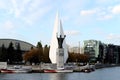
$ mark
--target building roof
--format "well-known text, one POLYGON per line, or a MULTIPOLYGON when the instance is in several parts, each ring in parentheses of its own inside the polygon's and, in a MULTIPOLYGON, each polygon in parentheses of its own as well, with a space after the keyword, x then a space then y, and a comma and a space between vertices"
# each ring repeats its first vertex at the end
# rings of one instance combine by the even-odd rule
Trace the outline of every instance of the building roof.
POLYGON ((12 42, 13 44, 14 49, 16 49, 18 42, 20 45, 21 50, 26 51, 30 50, 32 46, 34 49, 35 47, 35 46, 27 42, 19 40, 13 39, 0 39, 0 47, 4 44, 5 47, 8 48, 10 43, 12 42))

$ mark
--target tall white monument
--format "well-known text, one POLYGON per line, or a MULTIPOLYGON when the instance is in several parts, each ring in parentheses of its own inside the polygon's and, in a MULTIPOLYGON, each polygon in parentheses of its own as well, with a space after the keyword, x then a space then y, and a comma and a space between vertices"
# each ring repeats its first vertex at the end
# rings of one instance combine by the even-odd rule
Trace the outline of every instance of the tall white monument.
MULTIPOLYGON (((59 18, 59 17, 58 13, 57 13, 55 21, 54 28, 52 36, 51 44, 50 45, 50 49, 49 56, 52 63, 57 63, 59 59, 58 58, 57 54, 58 44, 57 36, 60 35, 62 36, 60 37, 64 37, 64 34, 61 21, 59 18)), ((63 49, 64 53, 63 51, 64 55, 63 58, 63 62, 66 63, 68 57, 68 53, 67 46, 65 41, 64 39, 62 46, 64 50, 63 49)))

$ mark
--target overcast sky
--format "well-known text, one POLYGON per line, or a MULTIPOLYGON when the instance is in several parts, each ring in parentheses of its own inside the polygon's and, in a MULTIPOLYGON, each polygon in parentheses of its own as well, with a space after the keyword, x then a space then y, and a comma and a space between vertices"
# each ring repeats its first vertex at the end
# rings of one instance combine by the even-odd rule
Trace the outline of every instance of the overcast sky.
POLYGON ((61 18, 64 31, 66 35, 66 43, 69 45, 74 46, 78 46, 78 42, 80 41, 82 45, 84 40, 95 39, 95 40, 99 40, 105 43, 109 43, 116 44, 120 45, 120 0, 0 0, 0 38, 9 38, 21 40, 28 42, 34 45, 36 45, 38 41, 40 41, 44 44, 48 44, 49 45, 51 40, 54 23, 57 11, 59 12, 59 17, 61 18))

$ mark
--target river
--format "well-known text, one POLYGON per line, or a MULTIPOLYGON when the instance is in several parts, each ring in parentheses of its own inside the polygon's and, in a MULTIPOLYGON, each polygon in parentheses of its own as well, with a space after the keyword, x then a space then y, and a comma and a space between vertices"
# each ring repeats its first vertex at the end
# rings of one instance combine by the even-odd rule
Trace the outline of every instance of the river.
POLYGON ((0 80, 120 80, 120 67, 111 67, 113 68, 108 68, 98 69, 93 72, 89 73, 81 73, 77 72, 71 73, 25 73, 23 74, 24 73, 19 74, 21 73, 17 74, 6 74, 0 73, 0 80))

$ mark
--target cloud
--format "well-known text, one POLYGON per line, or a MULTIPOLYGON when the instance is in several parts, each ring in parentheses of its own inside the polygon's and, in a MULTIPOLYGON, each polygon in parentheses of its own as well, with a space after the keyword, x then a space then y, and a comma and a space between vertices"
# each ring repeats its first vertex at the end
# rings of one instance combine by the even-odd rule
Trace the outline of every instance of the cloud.
POLYGON ((96 4, 99 5, 105 6, 110 5, 112 5, 120 2, 120 0, 95 0, 96 4))
POLYGON ((101 36, 105 35, 105 31, 100 27, 97 27, 93 29, 93 32, 98 35, 102 35, 101 36))
MULTIPOLYGON (((79 10, 77 9, 83 6, 85 1, 81 0, 66 0, 68 1, 64 1, 64 3, 62 5, 63 9, 67 10, 65 11, 72 13, 77 11, 75 10, 79 10), (73 10, 74 10, 74 11, 73 12, 73 10)), ((60 6, 60 5, 59 4, 59 6, 60 6)))
POLYGON ((117 5, 113 6, 109 6, 106 8, 103 9, 105 10, 101 10, 100 14, 101 13, 103 12, 104 14, 98 16, 98 20, 109 20, 115 17, 116 16, 118 15, 116 14, 120 14, 120 5, 117 5))
POLYGON ((62 20, 63 23, 71 19, 69 18, 71 17, 65 16, 63 16, 61 20, 62 20))
POLYGON ((26 9, 25 9, 23 13, 24 13, 21 18, 23 21, 30 25, 34 24, 37 20, 39 20, 48 12, 52 9, 52 6, 48 4, 47 3, 46 1, 42 0, 36 0, 32 1, 26 4, 28 5, 26 9), (45 5, 45 3, 46 3, 46 4, 45 5))
POLYGON ((5 10, 9 12, 5 13, 6 14, 9 16, 13 15, 11 16, 14 16, 11 18, 16 19, 18 19, 29 25, 33 24, 38 20, 42 18, 48 11, 50 11, 52 7, 51 6, 49 3, 49 1, 43 0, 10 0, 9 2, 7 1, 2 1, 0 0, 0 8, 4 9, 5 10))
POLYGON ((15 27, 12 21, 8 20, 4 22, 2 26, 3 29, 8 30, 13 30, 15 27))
POLYGON ((2 23, 0 23, 1 26, 0 29, 1 27, 0 32, 1 32, 0 35, 1 38, 9 38, 18 39, 25 40, 29 41, 28 36, 27 37, 25 36, 26 34, 25 35, 23 31, 23 33, 19 33, 19 32, 16 27, 19 25, 15 26, 17 25, 13 22, 14 21, 8 20, 2 23), (17 31, 18 31, 18 32, 17 33, 17 31))
POLYGON ((73 30, 71 31, 65 31, 65 35, 77 35, 81 33, 78 31, 73 30))
POLYGON ((111 33, 107 36, 108 41, 109 40, 111 40, 120 39, 120 35, 115 34, 111 33))
POLYGON ((4 1, 2 1, 0 0, 0 9, 4 9, 5 8, 5 4, 4 1))
POLYGON ((9 38, 7 37, 11 37, 15 35, 16 35, 16 27, 14 23, 10 20, 8 20, 2 23, 1 24, 1 28, 0 33, 1 31, 0 36, 0 37, 4 37, 2 38, 6 37, 9 38))
POLYGON ((111 33, 107 35, 106 39, 106 43, 113 43, 117 45, 120 45, 119 41, 120 39, 120 34, 115 34, 111 33))
POLYGON ((13 6, 13 10, 16 17, 18 17, 20 14, 20 10, 16 7, 18 7, 17 4, 16 0, 11 0, 13 6))
POLYGON ((116 14, 120 14, 120 5, 116 5, 114 6, 109 6, 101 8, 96 8, 85 10, 80 11, 80 15, 84 17, 85 16, 89 16, 93 15, 95 16, 91 18, 96 18, 98 20, 109 20, 115 17, 116 16, 118 15, 116 14))
POLYGON ((44 6, 45 3, 47 3, 46 0, 33 0, 35 1, 31 0, 32 1, 29 0, 28 3, 29 3, 28 6, 29 4, 28 10, 31 11, 36 10, 34 9, 39 9, 39 7, 44 6))
POLYGON ((82 10, 80 13, 80 15, 85 16, 92 15, 96 13, 97 13, 97 9, 92 9, 90 10, 82 10))
POLYGON ((30 14, 23 17, 22 19, 27 23, 30 25, 32 25, 36 20, 41 19, 50 9, 51 11, 51 7, 45 7, 43 8, 38 8, 41 10, 38 10, 35 12, 30 13, 30 14))
POLYGON ((113 15, 108 15, 110 14, 106 15, 105 15, 98 17, 98 20, 108 20, 113 18, 113 15))
POLYGON ((120 5, 117 5, 112 8, 112 13, 115 14, 120 14, 120 5))

